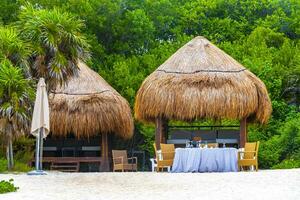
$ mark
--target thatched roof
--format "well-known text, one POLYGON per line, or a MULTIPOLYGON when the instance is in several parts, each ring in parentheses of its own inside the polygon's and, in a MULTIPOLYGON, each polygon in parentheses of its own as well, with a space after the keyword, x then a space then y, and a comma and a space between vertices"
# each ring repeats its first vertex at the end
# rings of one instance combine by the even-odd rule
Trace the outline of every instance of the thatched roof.
POLYGON ((208 41, 206 38, 200 36, 193 39, 178 50, 157 69, 144 80, 137 94, 135 104, 135 115, 138 120, 147 121, 153 121, 156 117, 161 116, 168 119, 188 121, 205 118, 216 119, 241 119, 245 117, 249 117, 262 123, 266 122, 270 116, 272 108, 269 96, 266 88, 263 82, 252 73, 223 51, 208 41))
POLYGON ((50 129, 53 135, 65 136, 69 133, 73 133, 78 137, 87 137, 105 132, 108 133, 114 133, 124 138, 130 138, 133 133, 133 121, 130 107, 127 101, 115 90, 98 74, 92 70, 83 63, 79 61, 79 76, 71 79, 66 86, 58 88, 49 95, 50 113, 50 129))

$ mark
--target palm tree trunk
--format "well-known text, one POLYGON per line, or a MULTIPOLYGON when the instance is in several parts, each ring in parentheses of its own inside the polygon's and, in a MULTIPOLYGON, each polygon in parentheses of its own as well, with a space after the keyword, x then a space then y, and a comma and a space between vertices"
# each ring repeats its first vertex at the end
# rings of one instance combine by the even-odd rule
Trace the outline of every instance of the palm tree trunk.
POLYGON ((7 152, 8 170, 12 170, 14 166, 13 152, 12 139, 11 135, 9 135, 7 143, 7 152))

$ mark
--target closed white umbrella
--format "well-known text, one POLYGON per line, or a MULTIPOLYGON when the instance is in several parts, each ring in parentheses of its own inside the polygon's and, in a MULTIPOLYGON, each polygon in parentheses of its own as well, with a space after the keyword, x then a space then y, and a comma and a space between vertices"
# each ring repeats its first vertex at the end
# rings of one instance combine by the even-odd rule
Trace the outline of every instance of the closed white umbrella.
POLYGON ((48 98, 44 78, 40 78, 37 88, 36 97, 33 114, 32 118, 31 133, 33 135, 36 137, 36 170, 28 173, 28 174, 33 175, 41 174, 45 174, 42 170, 42 162, 43 142, 43 138, 45 138, 48 134, 50 130, 49 115, 49 109, 48 98))
POLYGON ((50 130, 49 119, 49 109, 48 98, 46 89, 46 85, 44 79, 45 78, 40 78, 37 88, 35 103, 34 108, 32 119, 31 132, 31 134, 37 137, 39 134, 40 129, 43 128, 43 138, 45 138, 48 134, 50 130))

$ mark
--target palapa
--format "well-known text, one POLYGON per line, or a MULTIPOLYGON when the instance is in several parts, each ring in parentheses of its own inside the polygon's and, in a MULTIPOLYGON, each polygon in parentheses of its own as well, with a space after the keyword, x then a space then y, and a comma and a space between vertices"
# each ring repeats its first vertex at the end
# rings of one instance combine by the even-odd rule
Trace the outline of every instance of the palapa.
POLYGON ((103 133, 114 133, 117 135, 126 139, 130 138, 133 134, 133 121, 130 107, 127 101, 114 89, 97 73, 92 70, 82 62, 79 62, 78 66, 80 70, 78 76, 71 79, 67 85, 58 88, 50 93, 49 97, 50 111, 50 123, 52 135, 65 136, 69 133, 73 133, 77 137, 87 137, 103 133))
POLYGON ((154 122, 156 118, 161 117, 176 120, 191 121, 204 118, 217 119, 240 119, 247 118, 255 120, 262 123, 266 123, 270 116, 272 111, 271 102, 266 88, 263 82, 252 73, 223 51, 211 43, 204 37, 198 36, 183 46, 168 59, 156 70, 145 79, 140 88, 137 94, 135 104, 135 117, 139 120, 149 122, 154 122))

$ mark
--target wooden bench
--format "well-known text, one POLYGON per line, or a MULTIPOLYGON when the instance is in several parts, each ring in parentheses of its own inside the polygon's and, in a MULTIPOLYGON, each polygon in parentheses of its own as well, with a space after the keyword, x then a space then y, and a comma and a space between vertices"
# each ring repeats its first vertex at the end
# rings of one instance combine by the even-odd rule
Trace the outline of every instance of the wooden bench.
MULTIPOLYGON (((80 163, 101 163, 102 159, 101 157, 43 157, 42 163, 49 163, 50 165, 50 170, 56 170, 66 172, 78 172, 80 167, 80 163)), ((31 164, 35 161, 34 158, 31 162, 31 164)))

